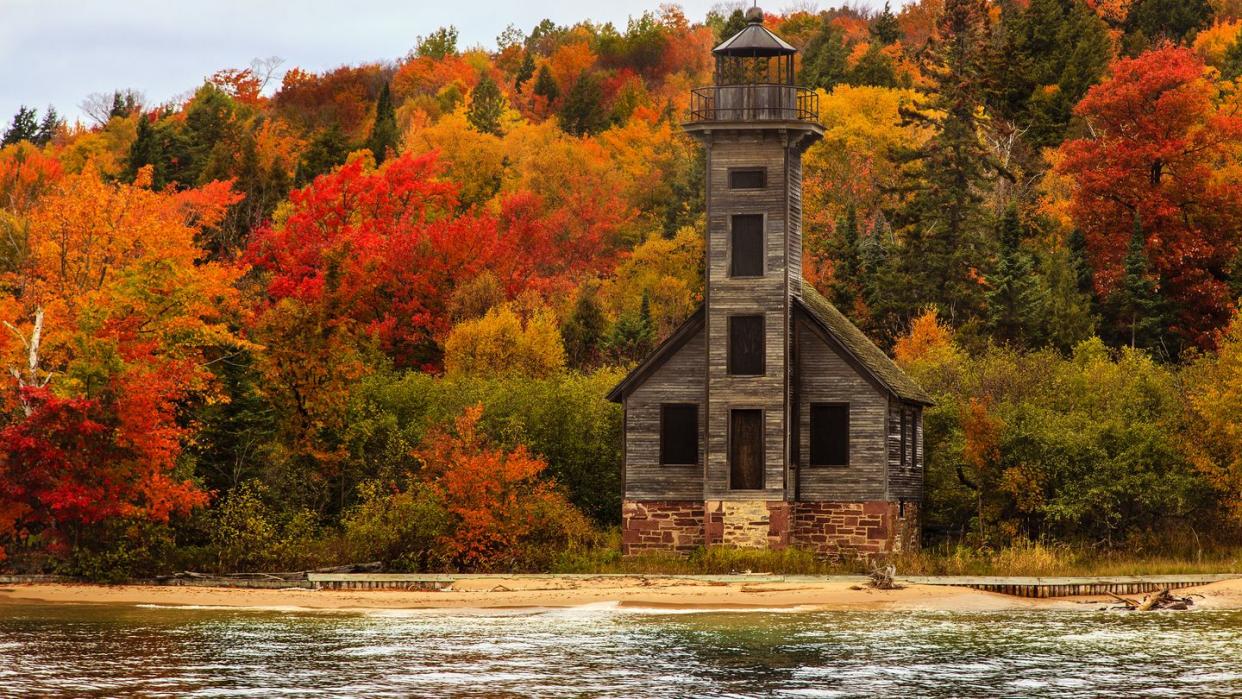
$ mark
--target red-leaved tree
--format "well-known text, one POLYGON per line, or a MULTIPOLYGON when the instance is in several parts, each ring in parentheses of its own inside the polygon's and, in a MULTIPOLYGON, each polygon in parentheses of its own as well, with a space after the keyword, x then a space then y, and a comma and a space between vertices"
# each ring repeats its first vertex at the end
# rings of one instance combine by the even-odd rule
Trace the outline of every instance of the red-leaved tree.
POLYGON ((1074 111, 1086 122, 1090 136, 1064 142, 1061 171, 1073 178, 1075 185, 1071 210, 1076 224, 1084 231, 1098 292, 1107 297, 1123 277, 1126 252, 1137 220, 1145 236, 1145 249, 1153 272, 1162 280, 1161 294, 1176 305, 1175 331, 1197 345, 1210 346, 1213 331, 1229 320, 1232 300, 1227 281, 1242 230, 1242 178, 1236 163, 1242 150, 1242 114, 1231 84, 1215 82, 1199 58, 1188 49, 1165 45, 1134 58, 1121 58, 1112 65, 1110 78, 1091 89, 1074 111))

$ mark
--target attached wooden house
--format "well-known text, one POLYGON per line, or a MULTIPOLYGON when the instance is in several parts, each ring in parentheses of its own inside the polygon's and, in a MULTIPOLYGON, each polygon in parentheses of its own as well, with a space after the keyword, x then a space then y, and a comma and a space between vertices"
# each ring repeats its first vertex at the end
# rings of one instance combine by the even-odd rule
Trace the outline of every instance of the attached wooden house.
POLYGON ((880 555, 917 545, 923 486, 922 409, 932 403, 925 393, 801 276, 801 157, 806 148, 822 136, 815 92, 794 84, 794 48, 763 27, 761 11, 750 9, 748 27, 716 48, 716 84, 693 91, 690 121, 683 127, 706 147, 707 221, 705 303, 607 396, 624 406, 623 551, 688 550, 707 544, 764 547, 800 546, 824 555, 880 555))

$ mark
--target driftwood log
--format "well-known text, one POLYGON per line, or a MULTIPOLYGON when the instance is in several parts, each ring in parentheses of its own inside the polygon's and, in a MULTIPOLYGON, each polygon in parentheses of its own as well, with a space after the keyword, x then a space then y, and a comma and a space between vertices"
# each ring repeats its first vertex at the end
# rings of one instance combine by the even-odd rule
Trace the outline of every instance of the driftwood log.
POLYGON ((1109 593, 1111 597, 1122 604, 1113 608, 1134 611, 1171 610, 1186 610, 1194 604, 1192 597, 1178 597, 1171 595, 1170 589, 1166 588, 1156 593, 1148 594, 1141 602, 1109 593))
POLYGON ((900 589, 902 588, 893 581, 896 574, 895 566, 890 564, 885 566, 874 565, 872 571, 869 575, 869 586, 874 589, 889 590, 900 589))

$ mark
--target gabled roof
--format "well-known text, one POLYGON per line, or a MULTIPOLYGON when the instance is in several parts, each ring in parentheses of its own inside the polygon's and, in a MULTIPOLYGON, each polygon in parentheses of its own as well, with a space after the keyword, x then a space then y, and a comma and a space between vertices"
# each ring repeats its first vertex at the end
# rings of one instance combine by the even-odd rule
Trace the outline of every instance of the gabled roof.
POLYGON ((646 358, 632 370, 606 396, 609 401, 621 402, 626 394, 641 384, 670 357, 705 326, 705 313, 704 306, 700 305, 692 315, 685 321, 646 358))
POLYGON ((805 312, 880 383, 892 393, 902 400, 927 405, 935 404, 930 396, 900 368, 855 325, 824 297, 809 282, 802 280, 802 298, 796 302, 805 312))
MULTIPOLYGON (((869 375, 884 388, 901 400, 927 405, 934 403, 930 396, 908 376, 877 346, 808 282, 802 281, 802 299, 795 299, 795 305, 804 312, 869 375)), ((705 326, 705 310, 701 305, 683 324, 607 394, 607 400, 620 403, 627 394, 640 385, 669 358, 705 326)))
POLYGON ((797 49, 764 27, 761 23, 752 21, 742 30, 713 49, 713 53, 717 55, 746 56, 756 56, 763 57, 797 53, 797 49))

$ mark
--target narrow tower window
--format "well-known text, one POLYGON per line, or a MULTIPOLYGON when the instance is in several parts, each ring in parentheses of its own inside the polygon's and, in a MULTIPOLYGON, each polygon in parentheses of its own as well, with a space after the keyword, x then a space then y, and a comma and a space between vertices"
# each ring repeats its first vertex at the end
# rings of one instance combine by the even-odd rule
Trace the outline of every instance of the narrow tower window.
POLYGON ((764 275, 764 261, 763 216, 758 214, 739 214, 731 217, 730 277, 758 277, 764 275))
POLYGON ((699 463, 699 441, 698 406, 694 404, 662 404, 661 409, 660 440, 660 464, 665 465, 693 465, 699 463))
POLYGON ((729 170, 729 185, 730 189, 761 189, 766 187, 766 168, 738 168, 729 170))
POLYGON ((849 464, 849 404, 812 404, 810 414, 810 465, 844 466, 849 464))
POLYGON ((763 315, 731 316, 728 320, 729 341, 727 362, 729 375, 761 375, 765 373, 765 324, 763 315))

